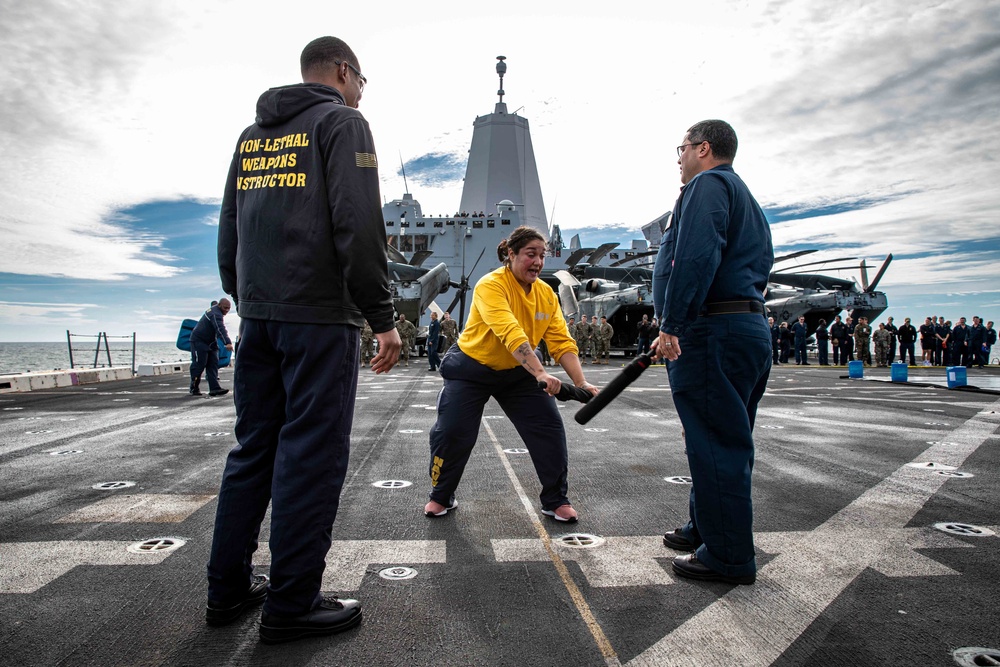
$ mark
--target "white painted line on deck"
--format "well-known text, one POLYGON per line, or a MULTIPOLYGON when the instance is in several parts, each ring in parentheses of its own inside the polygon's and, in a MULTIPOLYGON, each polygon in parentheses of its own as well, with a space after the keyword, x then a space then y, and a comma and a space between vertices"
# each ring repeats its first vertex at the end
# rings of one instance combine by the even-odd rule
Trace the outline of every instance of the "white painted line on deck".
POLYGON ((154 565, 160 563, 173 552, 167 551, 137 554, 127 551, 133 541, 59 541, 55 542, 32 542, 0 544, 0 593, 32 593, 79 565, 154 565))
MULTIPOLYGON (((737 586, 628 663, 637 666, 689 665, 699 667, 772 664, 864 570, 870 567, 889 576, 918 576, 959 574, 949 568, 912 550, 934 540, 925 530, 904 527, 949 478, 931 474, 903 465, 879 484, 871 488, 812 532, 759 534, 761 549, 780 554, 759 571, 755 586, 737 586), (726 636, 728 641, 718 642, 719 636, 726 636)), ((996 429, 995 421, 976 416, 951 432, 947 440, 960 444, 956 447, 934 445, 917 456, 914 461, 934 460, 959 467, 996 429)), ((999 400, 990 407, 1000 407, 999 400)))
MULTIPOLYGON (((359 590, 369 565, 375 564, 395 566, 428 563, 446 563, 446 540, 334 540, 326 558, 327 565, 323 575, 321 590, 328 591, 355 591, 359 590)), ((271 564, 271 555, 268 544, 261 543, 254 560, 257 565, 271 564)))
POLYGON ((620 667, 621 664, 615 651, 590 609, 589 605, 570 575, 564 561, 554 547, 550 536, 539 518, 538 512, 527 496, 503 450, 502 446, 491 427, 489 422, 484 420, 482 424, 494 445, 496 451, 519 497, 531 523, 535 529, 541 541, 541 547, 552 562, 577 609, 592 635, 608 667, 620 667))
POLYGON ((210 494, 120 494, 88 505, 58 519, 53 523, 102 523, 107 522, 130 523, 180 523, 217 496, 210 494))

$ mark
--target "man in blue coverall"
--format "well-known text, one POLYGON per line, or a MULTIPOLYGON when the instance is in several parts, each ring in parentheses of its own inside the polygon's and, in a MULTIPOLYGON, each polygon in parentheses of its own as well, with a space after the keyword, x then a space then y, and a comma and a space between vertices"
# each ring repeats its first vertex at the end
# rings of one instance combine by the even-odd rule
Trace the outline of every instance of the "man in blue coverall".
POLYGON ((432 311, 430 317, 431 318, 426 341, 426 348, 429 364, 429 371, 437 371, 440 363, 440 357, 438 353, 438 347, 440 342, 441 324, 438 319, 437 313, 432 311))
POLYGON ((221 387, 218 378, 219 358, 218 337, 224 340, 226 349, 234 350, 224 323, 224 318, 231 310, 231 302, 224 298, 214 303, 203 315, 191 333, 190 343, 192 359, 190 367, 191 383, 189 393, 193 395, 201 395, 200 386, 201 376, 204 372, 209 383, 209 396, 218 396, 226 394, 230 391, 221 387))
POLYGON ((677 150, 682 187, 655 262, 653 281, 654 309, 661 323, 654 347, 657 356, 666 359, 673 400, 682 424, 692 483, 688 524, 664 535, 664 544, 674 550, 694 552, 674 558, 672 568, 677 575, 692 579, 751 585, 757 576, 752 530, 751 474, 754 460, 753 426, 758 403, 764 392, 771 365, 771 339, 762 296, 774 261, 770 229, 761 209, 732 166, 738 141, 732 126, 721 120, 706 120, 691 126, 677 150))
POLYGON ((804 316, 799 316, 798 320, 791 328, 794 335, 794 343, 796 364, 803 365, 809 365, 807 359, 807 351, 806 344, 809 333, 804 316))

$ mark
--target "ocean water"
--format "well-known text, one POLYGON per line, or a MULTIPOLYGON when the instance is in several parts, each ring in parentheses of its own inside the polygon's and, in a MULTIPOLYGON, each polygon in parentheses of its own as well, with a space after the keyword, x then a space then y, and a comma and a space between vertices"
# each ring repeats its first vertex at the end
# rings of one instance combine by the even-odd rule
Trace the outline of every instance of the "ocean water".
MULTIPOLYGON (((67 342, 28 343, 9 342, 0 342, 0 375, 71 368, 67 342)), ((183 361, 190 361, 190 353, 178 349, 174 342, 158 342, 136 341, 135 364, 183 361)), ((73 359, 76 368, 93 368, 96 343, 95 339, 86 342, 74 341, 73 359)), ((127 342, 109 339, 111 366, 132 366, 131 338, 127 342)), ((102 346, 97 363, 99 367, 108 367, 108 355, 102 346)))

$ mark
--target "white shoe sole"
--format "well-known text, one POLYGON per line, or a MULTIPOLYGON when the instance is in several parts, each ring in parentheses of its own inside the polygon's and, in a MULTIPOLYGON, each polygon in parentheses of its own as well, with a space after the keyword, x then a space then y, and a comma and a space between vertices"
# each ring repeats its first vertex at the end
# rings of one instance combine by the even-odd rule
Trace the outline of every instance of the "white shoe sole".
POLYGON ((556 511, 546 510, 542 509, 541 512, 544 515, 554 519, 559 522, 572 523, 577 523, 578 517, 566 518, 561 517, 554 512, 556 511))

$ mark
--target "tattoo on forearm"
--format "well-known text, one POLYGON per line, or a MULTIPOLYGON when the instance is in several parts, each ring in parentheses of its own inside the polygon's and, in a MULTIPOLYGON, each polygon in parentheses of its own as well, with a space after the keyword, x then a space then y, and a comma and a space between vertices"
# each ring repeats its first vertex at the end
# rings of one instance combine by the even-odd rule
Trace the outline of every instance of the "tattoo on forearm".
POLYGON ((522 356, 521 361, 522 365, 528 365, 530 357, 532 353, 530 345, 526 342, 517 348, 517 353, 522 356))

